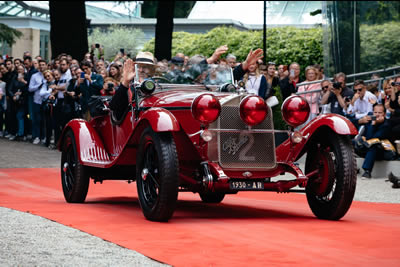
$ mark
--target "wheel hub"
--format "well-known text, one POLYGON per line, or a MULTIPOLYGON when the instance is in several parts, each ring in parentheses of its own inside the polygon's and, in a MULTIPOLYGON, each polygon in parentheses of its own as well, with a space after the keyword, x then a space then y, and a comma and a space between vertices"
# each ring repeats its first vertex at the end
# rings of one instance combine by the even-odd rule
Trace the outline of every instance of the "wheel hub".
POLYGON ((144 181, 146 180, 149 172, 147 168, 144 168, 142 171, 141 176, 144 181))

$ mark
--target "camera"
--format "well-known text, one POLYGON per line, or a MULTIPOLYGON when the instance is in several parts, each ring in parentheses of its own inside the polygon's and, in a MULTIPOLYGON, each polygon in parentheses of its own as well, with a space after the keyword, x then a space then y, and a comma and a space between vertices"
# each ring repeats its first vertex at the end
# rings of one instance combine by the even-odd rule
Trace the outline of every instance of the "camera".
POLYGON ((105 90, 109 91, 112 91, 114 87, 114 84, 112 83, 108 83, 107 85, 107 89, 105 90))
POLYGON ((96 48, 100 48, 100 44, 96 43, 95 46, 96 48))
POLYGON ((49 105, 55 106, 56 99, 52 99, 48 98, 46 102, 47 102, 48 106, 49 105))
POLYGON ((391 84, 392 86, 396 86, 400 85, 400 82, 392 82, 391 84))
POLYGON ((334 82, 333 84, 333 88, 337 89, 341 89, 342 88, 342 84, 339 82, 334 82))
POLYGON ((124 49, 125 48, 121 48, 120 50, 121 54, 125 55, 123 54, 125 54, 124 49))
POLYGON ((345 102, 351 102, 351 98, 349 97, 345 97, 345 102))

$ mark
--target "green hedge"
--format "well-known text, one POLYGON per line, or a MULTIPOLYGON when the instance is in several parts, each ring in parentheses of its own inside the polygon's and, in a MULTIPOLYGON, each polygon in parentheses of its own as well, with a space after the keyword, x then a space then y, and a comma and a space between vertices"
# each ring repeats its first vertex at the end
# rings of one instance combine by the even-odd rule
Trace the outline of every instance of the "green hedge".
MULTIPOLYGON (((322 64, 323 60, 322 32, 322 28, 301 29, 293 27, 283 27, 279 28, 272 28, 267 30, 267 43, 266 62, 272 61, 278 64, 289 64, 292 62, 298 62, 302 68, 302 72, 306 66, 314 64, 322 64)), ((228 53, 232 53, 237 57, 238 61, 244 61, 250 49, 263 48, 263 31, 241 31, 232 27, 218 27, 204 34, 194 34, 183 32, 173 32, 172 55, 174 55, 178 52, 182 52, 186 55, 191 56, 199 54, 209 57, 216 48, 227 43, 229 49, 228 53)), ((144 45, 144 50, 154 52, 154 38, 144 45)))

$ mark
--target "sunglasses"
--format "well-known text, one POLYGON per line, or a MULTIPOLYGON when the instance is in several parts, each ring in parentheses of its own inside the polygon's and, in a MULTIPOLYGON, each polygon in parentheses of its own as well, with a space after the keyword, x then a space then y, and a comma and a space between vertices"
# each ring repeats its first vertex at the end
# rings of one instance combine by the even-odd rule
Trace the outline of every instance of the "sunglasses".
POLYGON ((354 89, 354 92, 360 92, 364 89, 361 88, 359 89, 354 89))
POLYGON ((329 87, 330 86, 326 86, 322 87, 322 89, 328 89, 329 87))

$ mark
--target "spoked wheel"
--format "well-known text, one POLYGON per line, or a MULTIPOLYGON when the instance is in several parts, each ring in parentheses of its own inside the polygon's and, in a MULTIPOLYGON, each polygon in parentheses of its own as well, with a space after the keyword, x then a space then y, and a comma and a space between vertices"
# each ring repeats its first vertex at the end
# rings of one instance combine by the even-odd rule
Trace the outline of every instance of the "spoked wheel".
POLYGON ((348 136, 339 135, 331 131, 326 134, 322 134, 312 141, 312 145, 307 153, 305 172, 309 178, 306 189, 306 194, 309 205, 313 213, 320 219, 338 220, 344 216, 350 207, 355 193, 357 174, 357 167, 351 142, 348 136))
POLYGON ((178 157, 174 140, 171 133, 156 133, 149 127, 143 131, 140 141, 137 157, 136 173, 137 181, 137 189, 139 198, 139 202, 145 217, 149 220, 154 221, 168 221, 172 216, 176 205, 178 194, 179 176, 178 157))
POLYGON ((201 193, 199 194, 201 199, 204 203, 220 203, 224 199, 225 195, 224 193, 214 192, 207 192, 205 193, 201 193))
POLYGON ((81 165, 77 155, 77 149, 75 140, 73 132, 69 130, 64 137, 65 139, 63 143, 61 161, 61 179, 64 196, 66 201, 72 203, 80 203, 84 202, 87 195, 89 184, 89 176, 87 170, 85 166, 81 165))

